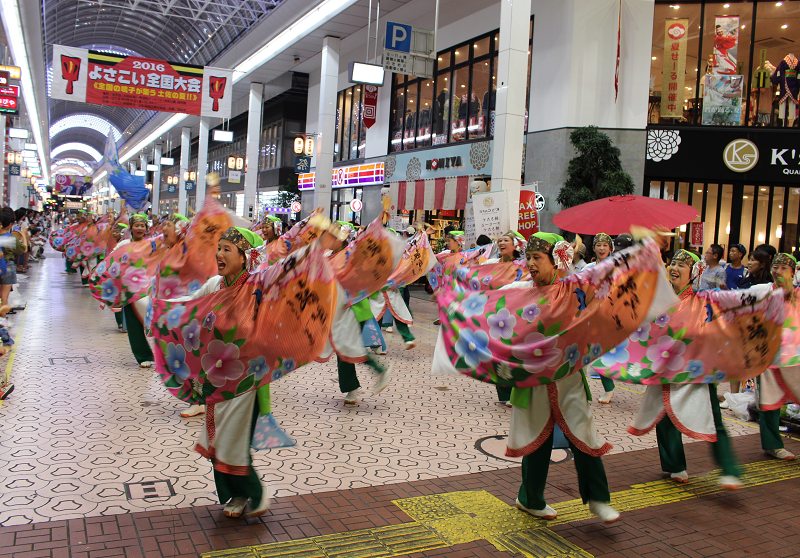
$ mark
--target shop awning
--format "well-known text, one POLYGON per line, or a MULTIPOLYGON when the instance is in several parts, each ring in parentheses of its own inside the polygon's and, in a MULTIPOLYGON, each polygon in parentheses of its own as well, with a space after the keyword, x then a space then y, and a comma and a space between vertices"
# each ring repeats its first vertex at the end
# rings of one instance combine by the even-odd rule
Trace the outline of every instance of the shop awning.
POLYGON ((469 185, 472 178, 468 176, 460 176, 456 177, 425 179, 413 181, 389 182, 390 196, 393 208, 398 211, 405 210, 464 210, 467 201, 469 185))

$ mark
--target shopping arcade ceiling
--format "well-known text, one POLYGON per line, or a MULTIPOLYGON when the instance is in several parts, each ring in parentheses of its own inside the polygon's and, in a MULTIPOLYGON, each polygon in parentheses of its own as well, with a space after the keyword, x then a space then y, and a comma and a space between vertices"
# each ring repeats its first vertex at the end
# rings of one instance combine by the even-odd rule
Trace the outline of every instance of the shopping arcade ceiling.
MULTIPOLYGON (((283 0, 43 0, 43 30, 48 73, 52 72, 52 45, 57 44, 200 65, 211 65, 215 59, 270 14, 283 0)), ((105 131, 86 125, 88 115, 102 119, 121 132, 123 140, 127 139, 154 115, 153 111, 104 106, 49 99, 48 106, 51 129, 60 122, 57 132, 51 136, 51 151, 64 144, 84 144, 102 153, 109 126, 104 126, 105 131)), ((71 150, 61 155, 91 160, 92 156, 81 151, 71 150)))

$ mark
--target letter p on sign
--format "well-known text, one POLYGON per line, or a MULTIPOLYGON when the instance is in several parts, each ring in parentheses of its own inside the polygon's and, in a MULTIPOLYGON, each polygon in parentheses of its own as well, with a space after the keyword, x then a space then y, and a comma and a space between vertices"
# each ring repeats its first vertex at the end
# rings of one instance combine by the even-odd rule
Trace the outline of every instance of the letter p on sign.
POLYGON ((412 25, 408 25, 391 22, 387 22, 385 45, 386 49, 408 53, 411 48, 412 25))

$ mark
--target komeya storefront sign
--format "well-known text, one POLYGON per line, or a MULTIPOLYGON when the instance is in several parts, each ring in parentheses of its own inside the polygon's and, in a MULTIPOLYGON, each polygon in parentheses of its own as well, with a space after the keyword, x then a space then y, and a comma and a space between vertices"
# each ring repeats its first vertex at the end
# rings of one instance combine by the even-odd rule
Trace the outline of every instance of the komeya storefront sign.
POLYGON ((443 147, 392 154, 386 157, 385 162, 384 178, 386 182, 411 181, 437 178, 478 175, 491 175, 491 164, 492 140, 474 143, 450 145, 443 147))
POLYGON ((795 130, 769 130, 749 129, 727 130, 692 127, 648 129, 645 175, 648 179, 712 181, 716 182, 783 183, 800 183, 800 134, 795 130))

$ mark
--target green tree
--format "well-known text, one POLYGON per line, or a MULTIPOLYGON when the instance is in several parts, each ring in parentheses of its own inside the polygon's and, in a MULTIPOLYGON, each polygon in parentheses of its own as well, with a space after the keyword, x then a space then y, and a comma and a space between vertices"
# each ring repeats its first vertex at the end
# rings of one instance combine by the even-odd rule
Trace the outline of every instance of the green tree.
POLYGON ((300 192, 298 186, 297 174, 291 174, 286 184, 279 186, 278 195, 276 199, 276 207, 286 208, 290 208, 292 203, 296 201, 300 201, 300 192))
POLYGON ((620 159, 620 151, 606 134, 600 132, 596 125, 574 129, 570 135, 570 141, 578 155, 569 161, 567 180, 557 196, 557 201, 564 209, 605 197, 634 194, 635 186, 631 176, 622 170, 620 159))

